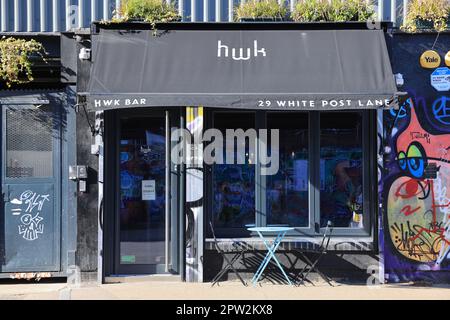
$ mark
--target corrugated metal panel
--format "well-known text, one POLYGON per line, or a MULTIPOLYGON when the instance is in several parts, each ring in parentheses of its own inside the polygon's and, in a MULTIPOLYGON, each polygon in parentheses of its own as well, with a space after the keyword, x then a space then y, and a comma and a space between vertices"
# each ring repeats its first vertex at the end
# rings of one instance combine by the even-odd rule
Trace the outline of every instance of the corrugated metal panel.
POLYGON ((47 28, 47 16, 48 18, 47 11, 47 5, 46 0, 40 0, 40 30, 38 31, 48 31, 47 28))
POLYGON ((56 32, 61 30, 60 23, 60 4, 58 0, 52 0, 52 19, 53 17, 52 25, 52 29, 55 33, 56 32))
MULTIPOLYGON (((89 27, 90 22, 96 20, 108 20, 113 16, 113 12, 120 6, 121 0, 5 0, 0 0, 0 30, 4 32, 23 31, 37 31, 41 32, 50 31, 56 32, 69 30, 74 28, 89 27)), ((176 5, 184 21, 215 21, 220 22, 233 21, 234 7, 245 0, 164 0, 176 5)), ((366 0, 376 4, 376 12, 386 20, 394 21, 397 25, 401 24, 403 16, 406 12, 405 6, 409 0, 366 0)), ((278 0, 283 3, 291 10, 294 9, 296 2, 301 0, 278 0)))
POLYGON ((109 20, 110 14, 110 1, 108 0, 103 0, 103 20, 109 20))

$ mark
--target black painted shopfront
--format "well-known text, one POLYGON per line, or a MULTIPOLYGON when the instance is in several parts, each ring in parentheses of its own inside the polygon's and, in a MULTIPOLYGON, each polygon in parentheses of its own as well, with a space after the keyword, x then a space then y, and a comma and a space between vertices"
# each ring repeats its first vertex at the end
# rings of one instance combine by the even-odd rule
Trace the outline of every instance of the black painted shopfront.
POLYGON ((239 238, 259 249, 262 244, 246 230, 249 225, 265 226, 278 225, 296 227, 282 246, 288 250, 319 241, 328 220, 335 224, 335 244, 346 238, 360 244, 369 252, 376 250, 377 204, 377 127, 378 111, 397 106, 399 97, 392 73, 386 42, 386 29, 370 30, 360 24, 332 25, 318 31, 301 24, 243 24, 222 26, 181 24, 160 25, 155 36, 147 24, 106 25, 94 24, 92 28, 92 56, 83 75, 87 85, 78 87, 79 102, 91 117, 95 113, 99 127, 95 140, 99 148, 99 213, 102 223, 99 229, 99 268, 102 278, 118 275, 149 274, 176 274, 186 281, 205 281, 218 263, 212 251, 211 236, 208 226, 211 220, 222 243, 239 238), (209 142, 194 140, 211 127, 225 134, 227 129, 255 130, 257 139, 262 129, 279 129, 279 149, 277 155, 279 169, 275 174, 261 175, 262 164, 246 150, 236 155, 239 164, 208 164, 195 160, 209 142), (194 139, 185 164, 174 164, 171 152, 178 141, 171 136, 175 129, 186 128, 194 139))

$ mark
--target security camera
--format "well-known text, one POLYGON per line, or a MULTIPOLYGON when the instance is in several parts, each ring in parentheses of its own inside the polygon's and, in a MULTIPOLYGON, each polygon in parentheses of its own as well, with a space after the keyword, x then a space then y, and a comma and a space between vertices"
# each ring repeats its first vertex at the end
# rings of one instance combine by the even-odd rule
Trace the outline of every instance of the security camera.
POLYGON ((79 59, 82 60, 89 60, 91 57, 91 49, 83 48, 81 48, 79 54, 79 59))

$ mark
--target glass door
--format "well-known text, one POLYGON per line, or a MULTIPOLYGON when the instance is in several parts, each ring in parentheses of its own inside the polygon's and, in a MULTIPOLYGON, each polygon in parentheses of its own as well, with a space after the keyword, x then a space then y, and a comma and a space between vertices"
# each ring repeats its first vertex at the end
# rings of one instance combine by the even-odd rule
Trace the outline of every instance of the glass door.
POLYGON ((166 189, 168 185, 166 181, 166 143, 167 129, 165 116, 162 112, 160 116, 136 116, 119 119, 120 130, 118 142, 118 163, 117 202, 116 253, 116 272, 120 274, 150 274, 167 272, 167 257, 168 259, 167 232, 166 189))

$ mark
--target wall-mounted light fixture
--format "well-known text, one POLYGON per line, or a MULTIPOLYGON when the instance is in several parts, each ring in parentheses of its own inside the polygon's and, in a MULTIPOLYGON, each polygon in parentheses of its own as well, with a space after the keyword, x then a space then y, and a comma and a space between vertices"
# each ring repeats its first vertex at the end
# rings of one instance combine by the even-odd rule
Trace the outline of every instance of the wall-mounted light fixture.
POLYGON ((404 79, 402 74, 401 73, 397 73, 394 75, 395 79, 396 85, 400 87, 404 85, 404 79))

